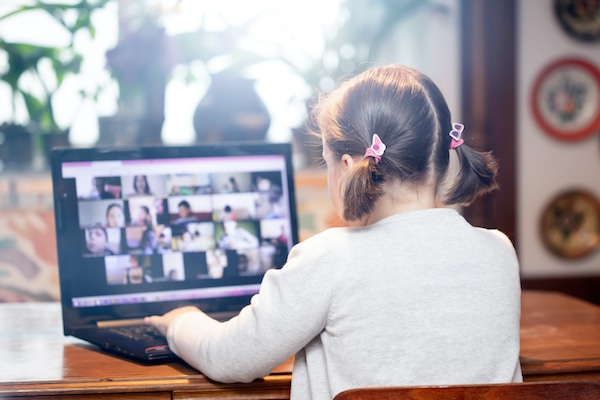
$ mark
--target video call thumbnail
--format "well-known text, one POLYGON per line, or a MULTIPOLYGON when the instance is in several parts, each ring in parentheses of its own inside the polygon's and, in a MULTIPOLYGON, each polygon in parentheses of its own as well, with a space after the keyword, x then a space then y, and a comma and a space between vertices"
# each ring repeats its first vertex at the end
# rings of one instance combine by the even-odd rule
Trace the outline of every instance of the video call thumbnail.
POLYGON ((280 268, 285 262, 290 246, 287 202, 283 197, 281 171, 259 173, 239 172, 232 173, 145 175, 136 175, 116 177, 96 176, 88 178, 77 177, 76 184, 79 222, 82 240, 82 254, 84 259, 103 257, 107 285, 147 284, 204 279, 219 279, 243 276, 257 276, 272 268, 280 268))

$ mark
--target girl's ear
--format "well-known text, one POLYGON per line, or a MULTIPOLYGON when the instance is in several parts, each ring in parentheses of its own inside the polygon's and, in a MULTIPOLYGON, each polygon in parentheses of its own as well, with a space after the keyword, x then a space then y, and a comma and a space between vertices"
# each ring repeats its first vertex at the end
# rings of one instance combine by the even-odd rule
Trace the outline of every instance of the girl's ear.
POLYGON ((341 160, 342 167, 344 171, 349 171, 354 167, 355 161, 349 154, 343 154, 341 160))

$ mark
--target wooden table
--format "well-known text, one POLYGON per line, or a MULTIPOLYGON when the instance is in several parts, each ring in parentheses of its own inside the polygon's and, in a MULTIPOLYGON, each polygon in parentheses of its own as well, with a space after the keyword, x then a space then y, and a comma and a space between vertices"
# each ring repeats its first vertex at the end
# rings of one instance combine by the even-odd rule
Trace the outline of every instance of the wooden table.
MULTIPOLYGON (((49 395, 59 396, 63 399, 83 399, 92 394, 97 399, 125 398, 182 399, 223 398, 234 399, 288 399, 291 377, 291 361, 279 367, 268 376, 249 384, 220 384, 211 381, 185 364, 177 362, 159 365, 143 365, 107 354, 98 348, 74 338, 62 336, 59 303, 7 303, 0 306, 0 399, 12 399, 21 397, 36 398, 49 395)), ((600 380, 600 307, 555 292, 524 292, 522 304, 522 364, 525 381, 556 380, 600 380)))
POLYGON ((107 353, 95 346, 75 338, 63 336, 59 303, 0 303, 0 399, 4 400, 23 397, 34 398, 51 395, 66 399, 84 399, 92 395, 96 399, 195 399, 216 398, 239 399, 289 399, 292 366, 291 361, 277 368, 271 375, 250 384, 222 384, 211 381, 184 363, 176 362, 157 365, 149 365, 127 360, 107 353))
POLYGON ((588 302, 556 292, 524 291, 522 298, 521 337, 521 362, 525 381, 560 380, 591 380, 600 381, 600 307, 588 302))

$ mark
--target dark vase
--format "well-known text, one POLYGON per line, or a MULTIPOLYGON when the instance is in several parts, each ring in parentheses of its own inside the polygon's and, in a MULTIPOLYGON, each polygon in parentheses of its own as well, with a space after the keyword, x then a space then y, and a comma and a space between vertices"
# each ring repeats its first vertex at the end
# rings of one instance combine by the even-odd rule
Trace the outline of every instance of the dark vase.
POLYGON ((199 103, 194 113, 193 120, 197 143, 213 143, 235 141, 260 141, 265 139, 271 120, 267 108, 255 90, 253 80, 215 75, 212 80, 211 86, 199 103))
POLYGON ((130 30, 124 33, 116 47, 108 51, 106 55, 109 68, 118 81, 120 90, 119 109, 117 115, 110 117, 102 117, 100 121, 100 137, 97 145, 106 146, 130 146, 158 145, 163 144, 161 134, 164 121, 164 105, 165 89, 170 72, 173 65, 174 56, 171 51, 169 39, 163 28, 145 25, 136 30, 130 30))
POLYGON ((27 128, 19 124, 7 123, 3 123, 0 127, 0 156, 1 166, 0 170, 8 172, 30 170, 32 166, 34 152, 33 135, 27 128))

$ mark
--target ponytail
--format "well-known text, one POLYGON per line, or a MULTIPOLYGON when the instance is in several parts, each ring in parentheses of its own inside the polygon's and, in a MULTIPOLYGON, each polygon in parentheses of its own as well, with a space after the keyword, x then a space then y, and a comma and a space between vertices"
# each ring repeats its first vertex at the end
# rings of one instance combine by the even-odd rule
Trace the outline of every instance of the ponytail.
POLYGON ((496 179, 498 164, 491 152, 485 152, 474 149, 466 145, 463 145, 454 149, 458 157, 459 167, 454 183, 447 194, 444 203, 448 205, 453 204, 469 205, 479 196, 491 191, 497 189, 498 185, 496 179))
POLYGON ((373 158, 367 157, 356 164, 346 182, 343 197, 343 214, 342 216, 345 221, 355 221, 361 219, 372 211, 374 204, 384 193, 382 185, 384 179, 373 158))

